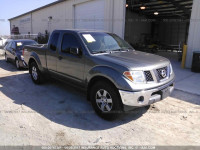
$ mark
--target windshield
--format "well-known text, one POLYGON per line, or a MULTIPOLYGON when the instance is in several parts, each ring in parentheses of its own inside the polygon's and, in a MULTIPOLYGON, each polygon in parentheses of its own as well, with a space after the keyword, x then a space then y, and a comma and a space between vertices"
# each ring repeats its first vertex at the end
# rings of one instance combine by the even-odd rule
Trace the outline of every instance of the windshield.
POLYGON ((121 38, 114 34, 104 33, 93 32, 89 33, 81 33, 81 35, 86 45, 90 51, 90 52, 94 54, 98 53, 102 53, 118 51, 126 51, 133 50, 133 48, 125 41, 121 39, 121 38))
POLYGON ((38 43, 34 41, 22 41, 20 42, 16 42, 16 49, 18 50, 22 50, 24 46, 29 45, 35 45, 38 43))

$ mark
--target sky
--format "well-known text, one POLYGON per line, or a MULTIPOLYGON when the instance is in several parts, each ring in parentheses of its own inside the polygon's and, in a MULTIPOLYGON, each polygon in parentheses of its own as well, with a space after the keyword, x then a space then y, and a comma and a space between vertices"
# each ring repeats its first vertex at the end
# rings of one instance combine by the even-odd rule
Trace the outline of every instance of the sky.
POLYGON ((27 12, 33 10, 37 8, 56 1, 58 0, 0 0, 0 35, 9 35, 10 33, 10 24, 8 20, 9 19, 27 12))

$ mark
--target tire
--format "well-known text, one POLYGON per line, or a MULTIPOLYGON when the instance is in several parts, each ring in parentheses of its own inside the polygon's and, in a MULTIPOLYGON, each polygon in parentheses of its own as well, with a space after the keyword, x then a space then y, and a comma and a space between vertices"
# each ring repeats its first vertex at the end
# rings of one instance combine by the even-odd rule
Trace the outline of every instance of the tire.
POLYGON ((15 59, 15 65, 18 70, 22 69, 21 68, 19 62, 19 60, 17 59, 15 59))
POLYGON ((158 48, 157 47, 153 47, 153 49, 151 51, 153 54, 158 53, 158 48))
POLYGON ((152 105, 148 105, 144 107, 146 110, 149 110, 151 106, 152 105))
POLYGON ((30 69, 30 73, 32 80, 35 84, 41 84, 42 82, 42 76, 37 64, 35 63, 37 62, 32 62, 29 69, 30 69))
POLYGON ((5 54, 5 61, 8 62, 9 62, 8 59, 7 54, 5 54))
POLYGON ((117 90, 114 86, 108 83, 104 82, 98 82, 91 88, 90 97, 90 98, 93 108, 97 114, 98 115, 104 119, 107 120, 113 120, 118 118, 122 112, 122 108, 123 106, 121 100, 121 99, 117 90))

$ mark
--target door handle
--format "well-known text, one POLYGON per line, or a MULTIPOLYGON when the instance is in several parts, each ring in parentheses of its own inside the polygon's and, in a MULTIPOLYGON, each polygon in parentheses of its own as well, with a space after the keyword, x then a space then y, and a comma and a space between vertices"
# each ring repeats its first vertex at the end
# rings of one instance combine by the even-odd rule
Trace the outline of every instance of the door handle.
POLYGON ((59 56, 58 59, 61 60, 64 58, 61 56, 59 56))

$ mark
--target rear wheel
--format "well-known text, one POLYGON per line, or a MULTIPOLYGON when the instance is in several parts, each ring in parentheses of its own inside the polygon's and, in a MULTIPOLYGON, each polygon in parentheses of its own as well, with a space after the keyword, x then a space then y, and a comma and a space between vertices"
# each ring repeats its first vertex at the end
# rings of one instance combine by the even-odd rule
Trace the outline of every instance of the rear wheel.
POLYGON ((8 62, 8 58, 6 53, 5 56, 5 61, 8 62))
POLYGON ((32 80, 35 84, 40 84, 42 80, 42 76, 36 63, 34 62, 32 62, 30 66, 30 72, 32 80))
POLYGON ((90 89, 92 89, 90 95, 91 102, 94 109, 97 114, 101 117, 107 120, 112 120, 118 118, 122 112, 122 104, 121 99, 118 93, 118 92, 114 86, 108 83, 104 82, 98 82, 90 89))
POLYGON ((15 65, 18 70, 20 69, 20 64, 18 59, 15 60, 15 65))

